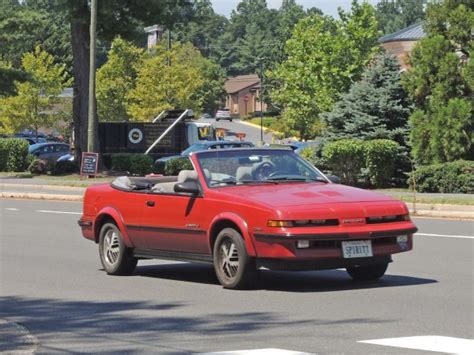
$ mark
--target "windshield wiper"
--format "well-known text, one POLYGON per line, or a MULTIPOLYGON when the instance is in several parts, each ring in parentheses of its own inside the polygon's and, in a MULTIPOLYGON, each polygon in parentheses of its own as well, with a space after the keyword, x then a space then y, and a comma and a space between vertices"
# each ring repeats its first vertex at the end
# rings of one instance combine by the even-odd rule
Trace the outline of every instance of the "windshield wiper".
POLYGON ((300 176, 275 176, 277 177, 269 178, 266 180, 277 181, 306 181, 304 182, 314 181, 328 183, 328 181, 321 177, 311 178, 300 176))
POLYGON ((276 181, 269 179, 265 179, 267 180, 240 180, 237 182, 242 183, 249 183, 249 184, 253 183, 257 184, 261 183, 265 184, 278 184, 278 181, 276 181))

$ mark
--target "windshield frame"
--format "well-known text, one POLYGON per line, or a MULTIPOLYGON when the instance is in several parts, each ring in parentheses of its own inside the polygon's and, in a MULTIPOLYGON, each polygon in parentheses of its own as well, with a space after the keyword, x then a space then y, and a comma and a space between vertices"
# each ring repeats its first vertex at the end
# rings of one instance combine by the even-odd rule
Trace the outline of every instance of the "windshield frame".
MULTIPOLYGON (((257 148, 244 148, 222 149, 210 150, 194 152, 190 153, 190 157, 195 163, 195 167, 198 167, 199 170, 207 188, 211 189, 240 186, 247 186, 251 184, 238 184, 216 185, 211 185, 205 175, 204 170, 201 164, 201 158, 204 157, 215 156, 216 158, 220 155, 233 155, 239 152, 249 152, 249 154, 268 155, 279 151, 293 156, 298 161, 311 171, 312 171, 321 176, 326 181, 310 180, 282 180, 278 182, 283 183, 326 183, 333 184, 333 182, 322 172, 297 154, 290 150, 286 149, 279 149, 257 148)), ((274 185, 278 180, 255 180, 254 183, 261 185, 274 185)))

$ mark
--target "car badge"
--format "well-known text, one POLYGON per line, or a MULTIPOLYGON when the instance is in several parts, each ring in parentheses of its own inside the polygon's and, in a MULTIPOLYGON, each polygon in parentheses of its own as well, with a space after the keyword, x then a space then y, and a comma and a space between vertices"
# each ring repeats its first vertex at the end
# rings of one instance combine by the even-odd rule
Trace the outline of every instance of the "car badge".
POLYGON ((345 219, 341 222, 344 224, 364 224, 365 222, 365 218, 352 218, 350 219, 345 219))

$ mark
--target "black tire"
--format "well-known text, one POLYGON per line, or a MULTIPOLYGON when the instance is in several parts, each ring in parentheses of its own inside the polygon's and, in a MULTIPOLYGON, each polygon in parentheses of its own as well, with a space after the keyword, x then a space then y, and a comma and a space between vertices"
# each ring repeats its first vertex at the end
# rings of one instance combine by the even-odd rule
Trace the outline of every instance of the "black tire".
POLYGON ((233 289, 243 289, 255 287, 257 273, 255 259, 250 258, 246 250, 243 238, 239 232, 232 228, 224 228, 218 235, 213 250, 213 259, 214 267, 218 280, 224 288, 233 289))
POLYGON ((216 122, 219 122, 220 119, 216 118, 216 120, 215 118, 216 122))
POLYGON ((381 278, 385 273, 388 267, 388 263, 383 264, 379 264, 347 267, 346 269, 347 273, 351 276, 353 280, 358 281, 375 281, 381 278))
POLYGON ((102 265, 107 274, 112 275, 129 275, 135 270, 137 263, 137 258, 133 257, 130 248, 128 248, 124 245, 121 233, 118 227, 112 223, 105 223, 100 230, 99 243, 99 254, 102 265))
POLYGON ((231 122, 232 122, 232 119, 228 120, 231 122))

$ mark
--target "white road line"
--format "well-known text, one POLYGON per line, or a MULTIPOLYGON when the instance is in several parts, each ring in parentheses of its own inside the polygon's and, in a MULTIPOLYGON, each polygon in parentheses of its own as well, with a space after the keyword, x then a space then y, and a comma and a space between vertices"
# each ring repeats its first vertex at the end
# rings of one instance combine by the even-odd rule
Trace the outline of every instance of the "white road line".
POLYGON ((43 213, 61 214, 81 215, 83 214, 80 212, 74 212, 62 211, 44 210, 36 210, 36 212, 43 213))
POLYGON ((470 236, 454 235, 445 235, 439 234, 421 233, 415 233, 415 235, 422 236, 443 237, 441 238, 450 238, 469 239, 474 239, 474 236, 470 236))
POLYGON ((299 352, 281 349, 276 349, 270 348, 268 349, 257 349, 245 350, 227 351, 219 352, 205 353, 202 355, 222 355, 227 354, 248 355, 297 355, 312 354, 310 353, 299 352))
POLYGON ((19 209, 17 208, 5 208, 5 210, 12 211, 19 211, 19 209))
POLYGON ((439 352, 454 354, 474 354, 474 340, 470 339, 459 338, 440 336, 413 336, 411 337, 389 338, 360 341, 358 342, 371 344, 419 350, 439 352))

